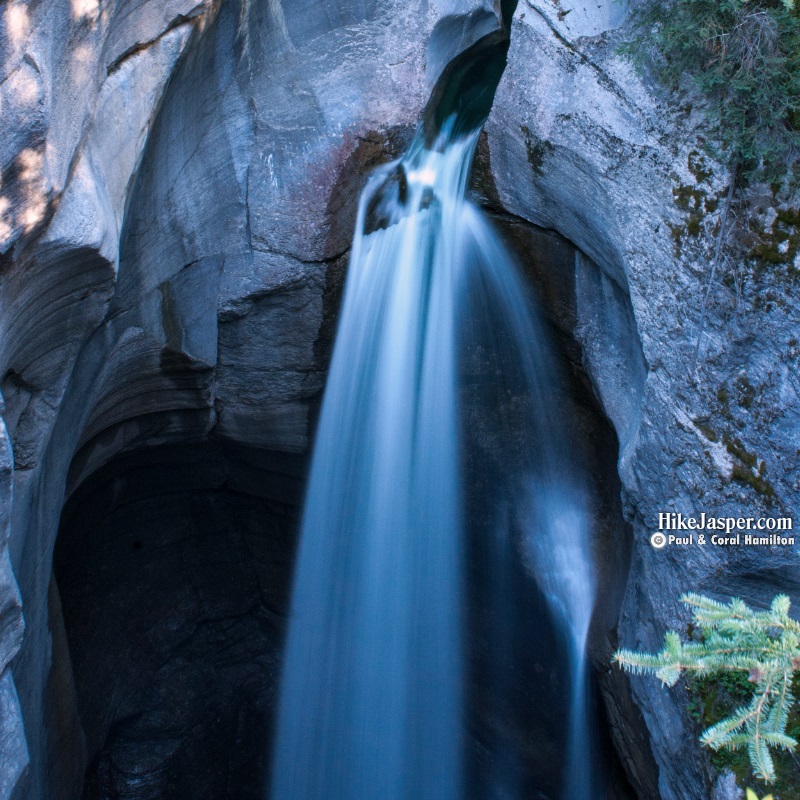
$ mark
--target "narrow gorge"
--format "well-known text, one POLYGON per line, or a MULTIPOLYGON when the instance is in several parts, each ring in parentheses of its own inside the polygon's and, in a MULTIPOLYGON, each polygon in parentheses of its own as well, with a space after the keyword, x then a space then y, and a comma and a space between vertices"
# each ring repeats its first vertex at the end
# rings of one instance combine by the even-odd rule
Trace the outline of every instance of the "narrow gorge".
MULTIPOLYGON (((766 605, 780 591, 800 601, 797 548, 652 548, 660 511, 733 517, 797 516, 800 464, 799 288, 790 271, 731 265, 715 280, 709 275, 727 187, 727 169, 706 151, 699 107, 681 103, 619 54, 631 11, 616 0, 77 0, 5 1, 0 16, 0 800, 352 800, 420 798, 436 782, 436 800, 737 800, 742 795, 702 748, 685 693, 611 667, 614 648, 659 649, 665 628, 687 629, 679 595, 690 590, 766 605), (421 297, 439 298, 420 334, 437 367, 422 377, 387 346, 333 353, 337 332, 354 341, 402 321, 385 298, 372 309, 368 334, 347 320, 345 281, 374 271, 382 241, 388 254, 419 246, 421 297), (569 544, 565 566, 525 530, 523 490, 510 479, 545 449, 577 482, 566 498, 544 488, 530 524, 569 544), (487 266, 453 309, 429 269, 443 241, 496 269, 506 257, 521 282, 504 284, 487 266), (446 170, 463 169, 463 201, 487 222, 451 217, 438 234, 403 245, 403 225, 439 214, 446 170), (369 518, 380 507, 393 547, 347 553, 335 519, 369 518), (300 691, 293 711, 280 686, 312 682, 335 663, 363 693, 337 695, 341 709, 308 710, 309 693, 334 706, 326 688, 300 691), (392 688, 410 651, 424 680, 407 703, 392 688), (461 416, 456 422, 424 398, 446 380, 461 416), (372 629, 341 609, 357 595, 374 601, 372 629), (420 552, 398 550, 395 526, 426 532, 420 552), (304 614, 330 625, 326 633, 291 634, 291 622, 304 614), (383 489, 359 507, 355 486, 372 470, 383 489), (415 753, 418 774, 386 766, 405 746, 415 753), (358 381, 330 408, 328 376, 358 381), (341 784, 325 767, 365 753, 341 784), (535 334, 540 350, 537 386, 523 355, 535 334), (416 598, 412 616, 398 619, 392 602, 407 592, 416 598), (369 759, 382 765, 385 787, 362 782, 369 759), (371 673, 346 666, 378 652, 385 666, 371 673), (409 456, 398 433, 405 418, 420 440, 409 456), (458 427, 465 443, 456 455, 436 449, 458 427), (455 330, 464 350, 453 363, 440 354, 455 330), (307 612, 292 598, 293 576, 309 587, 307 612), (448 157, 470 130, 474 135, 458 169, 448 157), (413 491, 399 485, 398 463, 416 477, 413 491), (307 782, 298 746, 319 769, 307 782), (393 724, 405 745, 383 751, 393 724), (505 313, 485 305, 505 291, 505 313), (282 757, 280 740, 305 737, 282 757), (302 509, 315 490, 327 505, 302 509), (415 379, 416 412, 403 405, 415 379)), ((746 195, 748 222, 767 243, 800 207, 756 186, 746 195)))

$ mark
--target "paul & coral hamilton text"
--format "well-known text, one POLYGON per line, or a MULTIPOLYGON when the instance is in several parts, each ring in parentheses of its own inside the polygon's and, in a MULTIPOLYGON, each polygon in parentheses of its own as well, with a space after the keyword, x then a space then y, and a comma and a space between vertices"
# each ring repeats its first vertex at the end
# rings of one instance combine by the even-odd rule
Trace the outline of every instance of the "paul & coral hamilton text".
POLYGON ((719 517, 701 513, 699 517, 688 516, 675 512, 663 512, 658 515, 658 532, 651 537, 651 544, 658 549, 669 544, 685 545, 697 544, 706 545, 706 534, 698 533, 696 541, 693 532, 710 531, 709 543, 713 545, 776 546, 791 546, 795 544, 795 538, 791 533, 793 529, 793 520, 789 517, 719 517), (773 533, 766 535, 742 533, 744 531, 779 531, 785 534, 773 533), (689 532, 681 537, 679 532, 689 532), (661 532, 667 532, 675 531, 679 534, 661 532))

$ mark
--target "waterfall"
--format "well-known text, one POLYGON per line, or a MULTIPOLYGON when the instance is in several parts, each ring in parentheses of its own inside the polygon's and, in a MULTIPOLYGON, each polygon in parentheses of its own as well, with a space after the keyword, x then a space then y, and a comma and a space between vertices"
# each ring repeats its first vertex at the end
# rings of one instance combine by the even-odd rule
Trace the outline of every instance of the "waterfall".
POLYGON ((567 652, 570 690, 567 715, 568 741, 562 795, 565 800, 589 800, 596 796, 589 703, 589 676, 586 647, 596 591, 594 570, 589 543, 589 523, 582 471, 572 458, 557 399, 557 373, 550 351, 549 339, 531 305, 513 262, 477 208, 466 204, 462 215, 465 250, 471 269, 461 301, 463 307, 478 306, 484 329, 475 339, 492 342, 498 391, 515 393, 528 399, 523 410, 513 417, 514 436, 522 445, 518 453, 509 453, 502 484, 511 520, 500 526, 500 536, 511 537, 513 529, 521 532, 522 551, 544 595, 567 652))
POLYGON ((303 518, 280 692, 270 800, 462 800, 468 793, 464 778, 466 646, 465 638, 464 445, 459 373, 469 335, 462 325, 467 307, 486 311, 490 335, 479 346, 491 348, 493 335, 502 328, 504 353, 497 378, 519 386, 529 403, 516 456, 508 458, 507 513, 501 536, 519 534, 520 548, 568 643, 572 689, 566 790, 570 800, 590 800, 592 790, 587 741, 584 649, 594 595, 582 485, 570 460, 547 378, 552 369, 546 344, 512 264, 479 211, 465 200, 466 183, 478 133, 456 135, 451 120, 432 145, 421 130, 402 158, 377 170, 362 194, 336 343, 319 421, 303 518))

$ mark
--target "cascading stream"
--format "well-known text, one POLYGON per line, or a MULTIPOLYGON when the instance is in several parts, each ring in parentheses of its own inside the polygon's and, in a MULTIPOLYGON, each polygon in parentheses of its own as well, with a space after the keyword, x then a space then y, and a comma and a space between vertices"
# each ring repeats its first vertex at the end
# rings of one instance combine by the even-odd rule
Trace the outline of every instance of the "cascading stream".
POLYGON ((425 149, 418 139, 401 163, 382 169, 370 181, 362 195, 344 304, 320 420, 304 514, 281 691, 272 794, 273 800, 385 800, 428 797, 451 800, 461 798, 462 587, 461 516, 456 401, 456 321, 457 239, 444 231, 456 231, 475 136, 451 144, 444 152, 425 149), (368 212, 390 215, 389 225, 364 236, 368 212))
POLYGON ((563 800, 592 799, 597 793, 591 743, 593 738, 589 705, 589 676, 586 647, 596 590, 589 540, 589 520, 581 471, 571 456, 571 447, 560 417, 556 372, 546 334, 533 310, 513 262, 477 208, 466 203, 462 213, 462 234, 469 272, 465 275, 460 307, 477 308, 484 334, 473 337, 472 346, 492 346, 498 391, 525 398, 524 411, 513 416, 513 437, 523 445, 509 457, 497 492, 499 505, 505 506, 505 521, 496 526, 495 537, 513 537, 515 530, 521 538, 522 550, 564 641, 570 675, 570 694, 567 715, 568 740, 562 794, 563 800))
POLYGON ((584 649, 595 594, 583 493, 553 400, 550 355, 513 265, 480 213, 465 200, 466 183, 478 133, 455 135, 452 119, 430 147, 422 130, 401 159, 380 169, 370 180, 361 198, 344 302, 317 435, 303 519, 280 696, 270 800, 461 800, 467 795, 464 778, 466 644, 465 640, 463 423, 460 414, 459 366, 471 335, 462 328, 466 309, 478 309, 490 334, 476 345, 499 349, 497 379, 527 399, 525 421, 515 433, 522 445, 508 460, 500 537, 516 537, 565 640, 571 668, 570 733, 563 796, 572 800, 593 798, 584 649))

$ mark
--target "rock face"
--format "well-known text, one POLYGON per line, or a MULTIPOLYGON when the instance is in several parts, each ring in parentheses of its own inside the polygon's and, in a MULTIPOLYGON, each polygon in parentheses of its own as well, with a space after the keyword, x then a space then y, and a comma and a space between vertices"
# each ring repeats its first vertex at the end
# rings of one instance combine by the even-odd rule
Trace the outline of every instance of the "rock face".
POLYGON ((0 361, 5 422, 0 447, 0 557, 5 565, 0 591, 0 667, 3 673, 3 797, 73 797, 81 784, 86 759, 95 757, 91 736, 85 753, 74 702, 52 707, 53 687, 72 684, 57 589, 52 589, 52 556, 64 497, 119 452, 171 442, 216 439, 293 455, 308 449, 309 418, 320 398, 333 317, 360 187, 372 165, 400 151, 413 131, 439 70, 480 36, 500 28, 500 10, 490 2, 227 2, 207 6, 184 2, 98 3, 60 0, 37 5, 10 3, 3 8, 2 111, 9 134, 0 146, 0 243, 2 278, 0 361), (460 36, 434 35, 438 25, 458 28, 460 36), (11 459, 5 428, 14 447, 13 505, 11 459), (20 592, 27 629, 23 640, 20 592))
POLYGON ((0 692, 0 750, 3 755, 4 768, 0 777, 0 790, 6 798, 10 795, 28 759, 27 747, 21 724, 17 693, 9 663, 19 650, 24 628, 21 614, 19 593, 12 572, 8 550, 12 498, 13 458, 5 424, 0 422, 0 550, 2 582, 0 592, 0 628, 2 635, 0 642, 3 668, 0 692))
MULTIPOLYGON (((460 51, 503 28, 514 4, 481 0, 231 0, 199 5, 190 0, 139 0, 135 3, 51 0, 32 5, 12 0, 3 7, 0 28, 0 108, 5 126, 0 149, 0 385, 5 402, 0 442, 0 798, 74 798, 104 738, 87 724, 83 736, 52 559, 64 500, 119 453, 174 443, 245 445, 292 459, 305 452, 321 391, 359 191, 370 168, 400 152, 411 136, 436 79, 460 51)), ((691 589, 763 602, 780 590, 797 595, 797 552, 786 549, 650 549, 648 541, 659 511, 753 517, 795 513, 800 432, 796 286, 780 274, 729 265, 708 293, 708 266, 725 187, 724 170, 703 155, 692 111, 671 107, 615 54, 616 30, 626 15, 616 2, 521 0, 512 19, 509 60, 481 146, 480 193, 500 221, 555 230, 579 249, 552 296, 552 314, 566 331, 619 442, 619 474, 626 517, 631 525, 631 580, 606 592, 593 656, 603 671, 616 636, 628 647, 656 647, 666 626, 685 627, 677 596, 691 589)), ((678 693, 661 692, 656 682, 608 673, 603 680, 610 723, 629 779, 641 798, 710 797, 712 778, 678 693)), ((767 239, 778 215, 756 196, 767 239)), ((279 460, 270 479, 279 488, 290 470, 279 460)), ((515 238, 519 259, 532 261, 524 236, 515 238)))
MULTIPOLYGON (((631 573, 620 617, 617 637, 626 647, 657 649, 666 626, 685 631, 688 618, 678 601, 681 592, 696 591, 766 603, 779 591, 798 597, 797 548, 706 547, 651 549, 648 541, 662 511, 732 517, 798 516, 796 484, 800 414, 796 364, 797 290, 790 267, 776 266, 764 273, 746 261, 728 264, 710 287, 710 263, 726 190, 726 171, 706 157, 695 130, 700 118, 672 105, 652 86, 645 86, 615 54, 617 18, 609 5, 589 14, 592 26, 579 14, 563 15, 552 5, 524 0, 516 10, 507 69, 486 130, 498 202, 508 212, 563 234, 589 258, 577 258, 574 275, 577 298, 576 332, 594 388, 616 430, 620 445, 619 471, 627 517, 634 527, 631 573)), ((710 796, 713 779, 679 691, 665 692, 653 678, 631 679, 632 698, 650 732, 645 743, 633 729, 634 713, 617 676, 608 675, 612 728, 627 759, 630 779, 641 797, 681 798, 710 796)), ((739 213, 766 212, 761 235, 768 242, 776 235, 774 201, 752 192, 739 213)))

